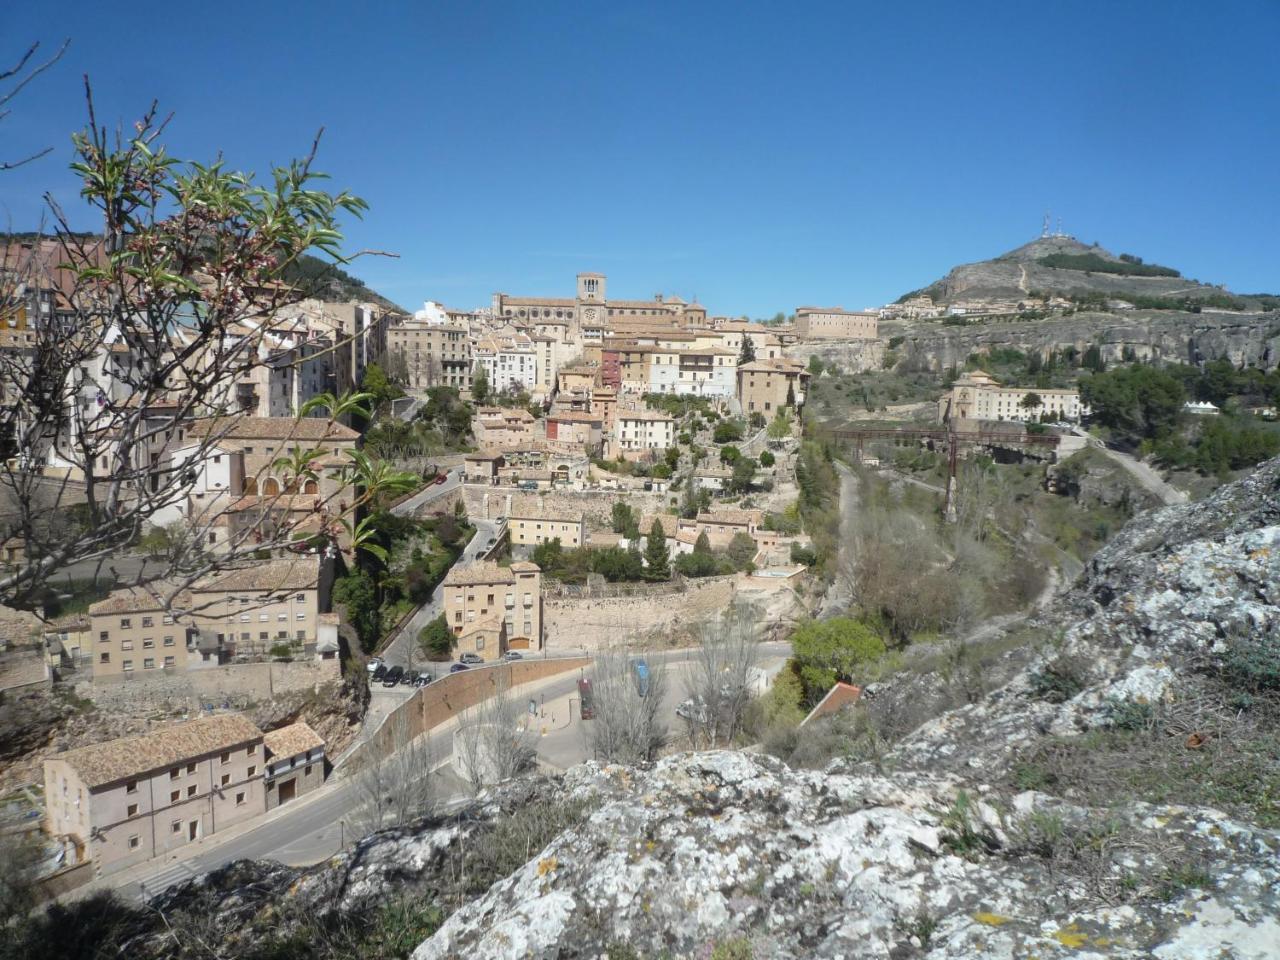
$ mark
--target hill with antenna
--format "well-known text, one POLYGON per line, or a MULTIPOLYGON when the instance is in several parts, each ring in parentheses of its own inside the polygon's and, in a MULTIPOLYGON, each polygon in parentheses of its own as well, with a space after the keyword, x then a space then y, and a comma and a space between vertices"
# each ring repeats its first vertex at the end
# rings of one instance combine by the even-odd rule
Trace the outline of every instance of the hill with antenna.
POLYGON ((1146 262, 1140 257, 1128 253, 1114 254, 1097 244, 1087 245, 1062 232, 1050 233, 1046 230, 1038 238, 992 259, 956 266, 944 277, 899 299, 927 295, 937 304, 948 307, 961 303, 971 307, 985 303, 1062 298, 1083 306, 1102 307, 1109 301, 1123 301, 1137 308, 1184 310, 1209 307, 1230 310, 1274 309, 1280 302, 1268 295, 1234 295, 1223 287, 1185 278, 1178 269, 1146 262))

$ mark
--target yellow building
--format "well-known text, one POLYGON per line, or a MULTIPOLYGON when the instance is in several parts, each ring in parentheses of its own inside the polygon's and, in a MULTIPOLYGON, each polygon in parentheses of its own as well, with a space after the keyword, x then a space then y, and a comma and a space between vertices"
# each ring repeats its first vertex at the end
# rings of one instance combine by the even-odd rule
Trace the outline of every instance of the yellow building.
POLYGON ((938 401, 938 421, 961 420, 1038 421, 1044 413, 1054 420, 1078 421, 1084 412, 1077 389, 1057 389, 1005 386, 984 371, 976 370, 961 377, 954 382, 949 392, 938 401), (1030 394, 1040 402, 1029 406, 1024 403, 1030 394))
POLYGON ((463 567, 455 564, 443 582, 443 612, 458 641, 459 652, 479 654, 486 662, 500 659, 507 649, 541 650, 543 646, 541 571, 536 564, 518 561, 505 568, 491 562, 482 562, 463 567), (462 645, 465 639, 471 639, 470 647, 462 645))
POLYGON ((743 414, 760 413, 769 418, 779 410, 803 404, 810 375, 804 365, 794 360, 783 358, 770 359, 759 359, 737 367, 737 395, 743 414))

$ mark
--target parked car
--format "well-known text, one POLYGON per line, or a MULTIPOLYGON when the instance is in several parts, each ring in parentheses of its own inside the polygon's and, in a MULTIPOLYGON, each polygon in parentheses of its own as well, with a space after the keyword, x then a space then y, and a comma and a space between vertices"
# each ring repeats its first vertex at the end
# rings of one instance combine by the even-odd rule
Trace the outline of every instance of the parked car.
POLYGON ((707 705, 698 697, 684 700, 676 709, 676 715, 684 719, 693 722, 705 723, 708 717, 707 705))
POLYGON ((387 665, 379 663, 371 674, 371 682, 378 682, 384 679, 388 671, 387 665))
POLYGON ((425 686, 431 683, 435 679, 432 673, 426 671, 418 672, 418 674, 414 680, 414 686, 425 686))
POLYGON ((522 654, 520 652, 513 650, 509 650, 504 655, 504 659, 508 661, 515 661, 524 659, 522 654))
POLYGON ((383 686, 388 688, 396 686, 404 675, 404 671, 403 667, 397 665, 390 668, 383 680, 383 686))
POLYGON ((374 673, 378 667, 383 665, 383 660, 378 657, 371 657, 367 663, 367 671, 370 673, 374 673))
POLYGON ((484 658, 475 653, 462 653, 459 658, 459 662, 469 665, 476 665, 484 663, 484 658))
POLYGON ((437 475, 433 481, 434 484, 441 484, 445 483, 448 479, 448 473, 442 473, 437 475))
POLYGON ((649 689, 649 683, 650 675, 647 663, 644 659, 637 658, 631 661, 631 665, 634 672, 638 693, 642 698, 647 696, 649 689))
POLYGON ((467 664, 463 663, 456 663, 450 666, 450 673, 455 673, 468 670, 469 668, 467 664))

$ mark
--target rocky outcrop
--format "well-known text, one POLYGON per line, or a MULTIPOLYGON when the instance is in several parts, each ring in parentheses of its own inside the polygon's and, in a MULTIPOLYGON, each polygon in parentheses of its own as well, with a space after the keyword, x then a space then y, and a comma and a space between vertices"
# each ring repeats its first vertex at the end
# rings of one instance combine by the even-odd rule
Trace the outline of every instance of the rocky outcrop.
POLYGON ((898 361, 911 369, 946 370, 952 367, 962 368, 969 355, 989 352, 992 348, 1010 348, 1047 355, 1051 351, 1074 347, 1081 353, 1096 344, 1107 363, 1121 362, 1127 354, 1139 359, 1186 363, 1225 358, 1237 366, 1258 366, 1268 370, 1280 365, 1280 317, 1275 314, 1241 314, 1183 313, 1168 311, 1134 311, 1124 315, 1083 313, 1037 320, 1016 320, 950 326, 929 322, 886 324, 882 335, 895 338, 898 361))
POLYGON ((1140 803, 1096 807, 1008 787, 1010 769, 1024 748, 1042 738, 1071 738, 1108 724, 1117 704, 1156 705, 1172 700, 1235 639, 1264 640, 1280 634, 1280 460, 1207 500, 1142 515, 1095 558, 1081 580, 1038 626, 1052 641, 993 693, 927 723, 874 765, 838 763, 824 772, 793 772, 772 759, 731 752, 675 756, 644 772, 587 766, 574 786, 612 798, 580 826, 560 836, 523 867, 455 914, 414 955, 416 959, 599 956, 615 944, 628 944, 634 955, 793 957, 1051 957, 1071 950, 1088 957, 1271 958, 1280 942, 1280 834, 1211 808, 1140 803), (1085 666, 1077 688, 1047 698, 1035 688, 1047 665, 1066 656, 1085 666))

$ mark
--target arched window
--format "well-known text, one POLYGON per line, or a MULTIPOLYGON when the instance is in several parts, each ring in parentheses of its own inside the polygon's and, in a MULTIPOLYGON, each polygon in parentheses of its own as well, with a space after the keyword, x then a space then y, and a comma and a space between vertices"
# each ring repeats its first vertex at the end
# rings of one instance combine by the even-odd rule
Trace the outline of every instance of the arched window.
POLYGON ((268 477, 264 482, 262 488, 264 496, 273 496, 280 494, 280 486, 278 482, 275 478, 268 477))
POLYGON ((307 480, 304 485, 304 494, 318 494, 319 492, 317 480, 307 480))

